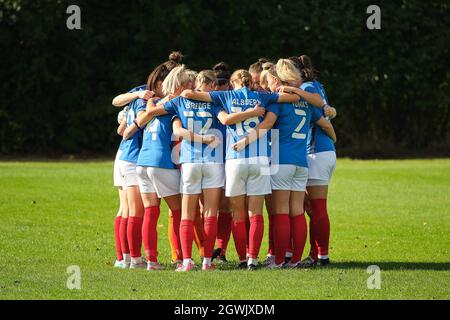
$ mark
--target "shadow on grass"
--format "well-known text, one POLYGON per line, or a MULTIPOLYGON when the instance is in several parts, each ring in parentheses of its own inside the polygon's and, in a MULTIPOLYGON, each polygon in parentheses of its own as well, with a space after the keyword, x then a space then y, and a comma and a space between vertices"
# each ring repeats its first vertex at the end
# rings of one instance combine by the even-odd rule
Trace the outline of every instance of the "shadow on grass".
POLYGON ((419 270, 442 271, 450 271, 450 263, 417 262, 387 262, 373 261, 369 262, 363 261, 337 261, 333 262, 325 268, 332 269, 367 269, 369 266, 374 265, 378 266, 382 270, 419 270))
MULTIPOLYGON (((359 269, 366 270, 370 266, 374 265, 378 266, 382 270, 419 270, 442 271, 450 271, 450 263, 416 262, 387 262, 373 261, 369 262, 363 261, 332 261, 329 266, 323 267, 317 266, 311 269, 315 269, 319 270, 324 269, 336 270, 359 269)), ((216 269, 223 270, 235 270, 236 264, 237 263, 231 262, 227 264, 219 264, 216 269)))

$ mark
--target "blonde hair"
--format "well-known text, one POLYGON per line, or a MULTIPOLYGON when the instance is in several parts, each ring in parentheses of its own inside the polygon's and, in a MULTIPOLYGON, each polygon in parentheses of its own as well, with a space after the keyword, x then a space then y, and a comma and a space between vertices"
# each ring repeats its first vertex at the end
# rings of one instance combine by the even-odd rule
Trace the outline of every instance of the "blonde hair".
POLYGON ((196 89, 198 90, 202 84, 204 84, 208 85, 211 83, 216 81, 216 75, 214 71, 212 70, 203 70, 197 75, 196 82, 196 89))
POLYGON ((299 71, 291 61, 287 59, 281 59, 277 62, 276 67, 276 73, 278 74, 278 78, 283 82, 288 82, 297 81, 301 80, 301 76, 299 71))
POLYGON ((267 76, 269 72, 269 70, 263 70, 260 75, 260 86, 264 89, 266 89, 268 87, 268 83, 267 76))
POLYGON ((252 77, 249 71, 242 69, 238 70, 236 70, 232 75, 230 80, 232 81, 230 82, 237 82, 241 85, 245 87, 249 87, 251 85, 252 81, 252 77))
POLYGON ((195 71, 187 69, 184 64, 173 69, 172 70, 165 79, 162 84, 162 91, 164 95, 174 94, 177 89, 181 87, 186 85, 191 82, 194 82, 197 75, 195 71))

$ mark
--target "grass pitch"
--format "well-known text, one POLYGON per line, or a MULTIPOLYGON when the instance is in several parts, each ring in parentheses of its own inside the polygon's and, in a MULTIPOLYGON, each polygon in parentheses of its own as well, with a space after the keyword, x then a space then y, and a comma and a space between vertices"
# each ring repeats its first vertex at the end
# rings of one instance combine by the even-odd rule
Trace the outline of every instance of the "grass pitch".
MULTIPOLYGON (((115 256, 113 233, 113 221, 118 205, 117 191, 112 187, 112 162, 74 163, 0 163, 0 183, 3 187, 0 196, 0 299, 262 299, 266 300, 281 299, 450 299, 450 160, 378 161, 353 161, 340 159, 330 190, 329 210, 332 230, 330 254, 333 264, 326 269, 261 271, 254 272, 227 270, 178 274, 172 270, 150 273, 143 270, 117 270, 112 267, 115 256), (68 277, 67 268, 73 265, 79 266, 81 271, 81 290, 69 290, 66 285, 68 277), (369 290, 367 268, 370 264, 381 267, 381 289, 369 290)), ((166 265, 171 260, 167 232, 167 208, 164 203, 159 224, 160 261, 166 265)), ((230 241, 228 260, 237 261, 234 246, 230 241)), ((261 251, 261 260, 267 249, 267 233, 261 251)), ((198 255, 194 245, 194 256, 198 255)))

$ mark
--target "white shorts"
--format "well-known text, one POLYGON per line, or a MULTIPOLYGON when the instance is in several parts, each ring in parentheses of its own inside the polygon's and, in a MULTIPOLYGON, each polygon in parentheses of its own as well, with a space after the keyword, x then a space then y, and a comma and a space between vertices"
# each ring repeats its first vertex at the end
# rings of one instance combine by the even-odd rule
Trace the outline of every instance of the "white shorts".
POLYGON ((179 194, 180 180, 180 175, 178 169, 169 169, 153 167, 146 167, 138 166, 136 170, 139 182, 140 191, 145 194, 152 193, 156 193, 159 198, 163 198, 179 194))
POLYGON ((233 197, 242 195, 253 196, 257 196, 271 194, 271 183, 269 159, 266 157, 253 157, 255 158, 239 159, 235 159, 227 160, 225 165, 226 181, 226 197, 233 197))
POLYGON ((272 190, 285 190, 296 191, 301 192, 306 190, 306 186, 308 179, 308 168, 291 165, 274 165, 272 168, 273 175, 272 173, 271 180, 272 190))
POLYGON ((114 165, 113 178, 113 182, 115 187, 123 187, 124 185, 124 179, 120 173, 119 160, 122 153, 122 150, 118 150, 115 158, 114 165))
POLYGON ((118 160, 119 164, 119 175, 122 177, 123 181, 122 187, 125 189, 129 187, 137 186, 139 185, 137 177, 136 168, 136 164, 129 162, 121 160, 118 160))
POLYGON ((309 154, 307 158, 309 170, 308 171, 308 181, 307 186, 325 186, 329 185, 331 178, 336 167, 336 153, 332 151, 328 151, 326 152, 321 152, 313 154, 309 154))
POLYGON ((217 163, 183 163, 181 169, 181 174, 182 178, 181 181, 180 192, 184 194, 201 194, 203 189, 222 188, 225 183, 225 178, 224 165, 217 163))

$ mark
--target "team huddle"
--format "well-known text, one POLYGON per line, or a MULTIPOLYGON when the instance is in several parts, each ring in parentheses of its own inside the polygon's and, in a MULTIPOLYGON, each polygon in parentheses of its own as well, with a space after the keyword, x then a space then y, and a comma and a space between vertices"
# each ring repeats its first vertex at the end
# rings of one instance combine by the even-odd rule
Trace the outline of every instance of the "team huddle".
POLYGON ((114 228, 117 255, 115 268, 145 268, 150 271, 165 269, 158 259, 158 225, 161 198, 169 207, 169 236, 172 260, 178 273, 197 269, 192 258, 192 247, 195 242, 202 260, 202 270, 216 269, 216 263, 228 263, 226 256, 229 241, 232 234, 239 261, 236 268, 254 270, 261 266, 273 269, 284 268, 306 268, 329 263, 328 253, 330 229, 327 207, 328 186, 336 165, 335 132, 330 120, 336 117, 336 110, 330 106, 323 87, 317 80, 317 75, 310 58, 306 55, 279 60, 276 64, 263 59, 251 65, 249 70, 239 70, 231 73, 226 63, 220 62, 210 70, 204 70, 198 73, 182 64, 183 54, 174 51, 167 61, 155 68, 148 77, 147 84, 135 88, 114 98, 113 106, 125 108, 118 115, 118 134, 123 136, 114 165, 114 185, 119 189, 120 205, 114 228), (268 214, 269 229, 267 258, 260 264, 258 260, 264 233, 264 203, 268 214), (305 212, 309 217, 310 253, 302 260, 307 238, 308 227, 305 212), (142 243, 145 250, 145 259, 141 253, 142 243))

